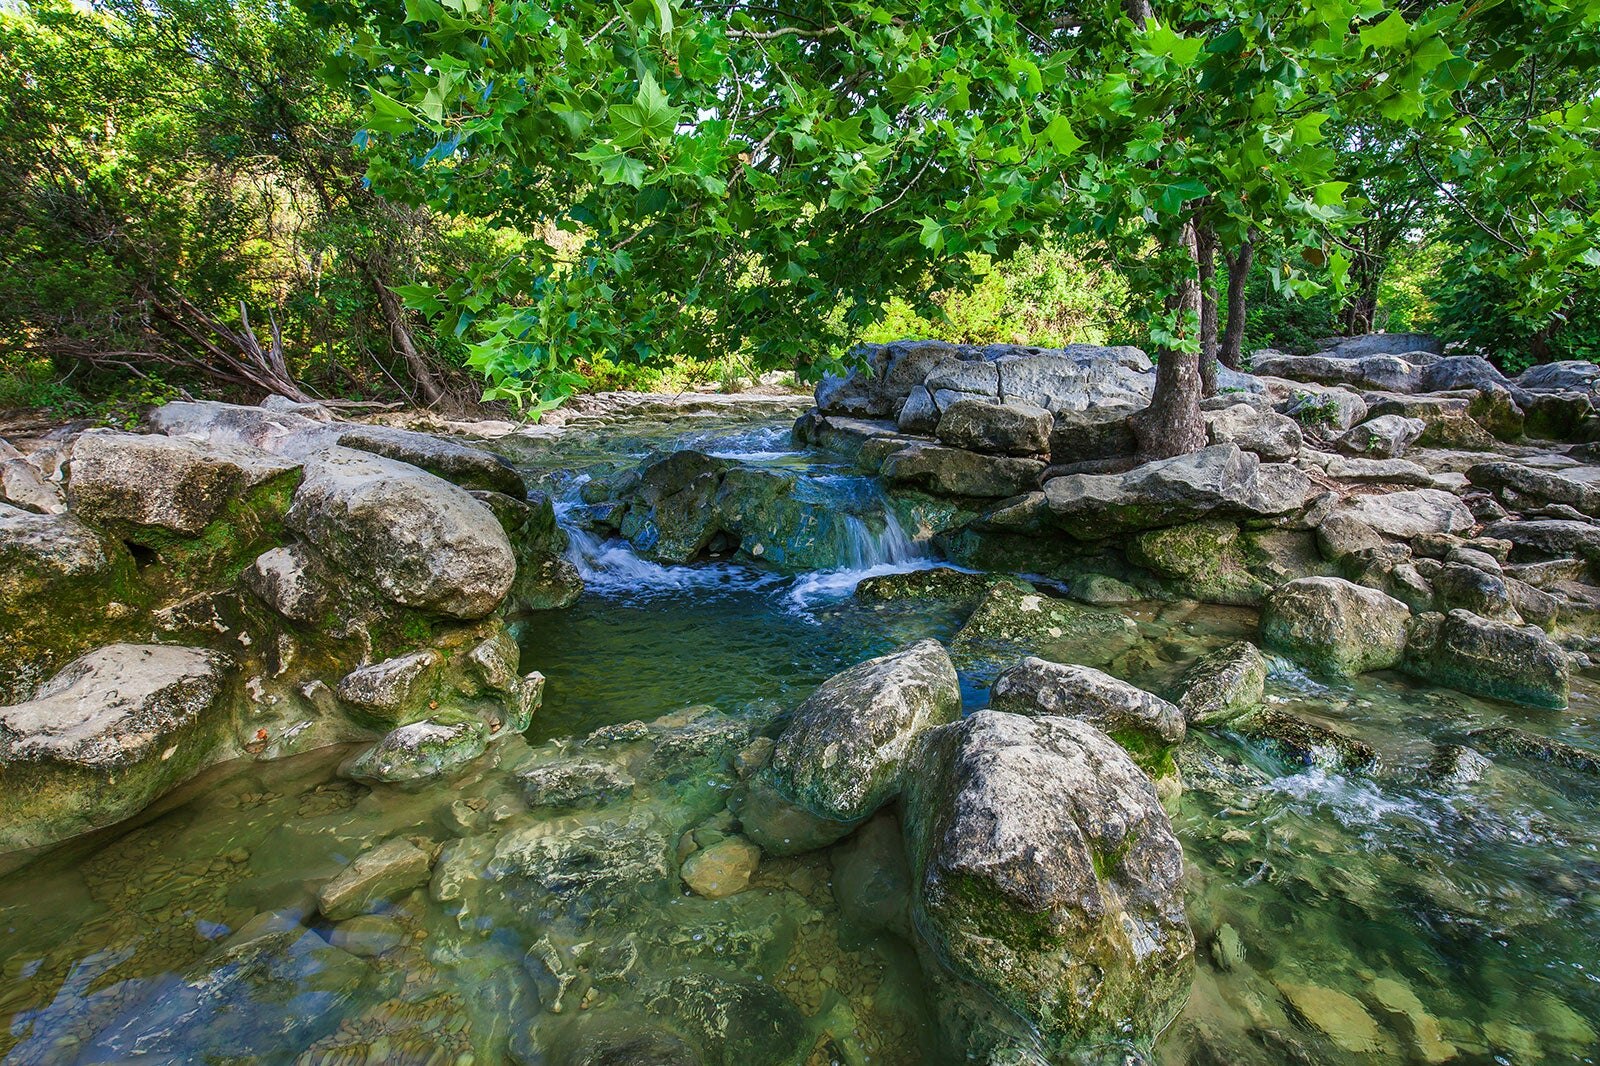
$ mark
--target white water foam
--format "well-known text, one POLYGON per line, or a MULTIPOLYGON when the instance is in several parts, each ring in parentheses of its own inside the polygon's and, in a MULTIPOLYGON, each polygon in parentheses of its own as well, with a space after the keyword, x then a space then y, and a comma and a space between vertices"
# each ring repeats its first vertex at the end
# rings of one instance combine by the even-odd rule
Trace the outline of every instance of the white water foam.
POLYGON ((883 529, 875 530, 865 519, 852 515, 844 516, 845 542, 841 547, 841 567, 806 574, 796 579, 786 595, 789 608, 804 611, 816 606, 849 598, 860 581, 870 577, 929 568, 936 564, 926 543, 915 540, 902 527, 892 511, 885 509, 883 529))

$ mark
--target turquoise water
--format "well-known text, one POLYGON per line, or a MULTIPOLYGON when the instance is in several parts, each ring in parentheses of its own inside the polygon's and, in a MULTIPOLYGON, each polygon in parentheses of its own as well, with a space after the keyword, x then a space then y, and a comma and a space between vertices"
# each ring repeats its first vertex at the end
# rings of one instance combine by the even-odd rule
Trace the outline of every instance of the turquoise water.
MULTIPOLYGON (((593 581, 577 606, 519 623, 526 667, 548 675, 547 699, 527 737, 507 739, 454 780, 415 790, 357 785, 336 775, 347 748, 271 763, 218 766, 134 821, 71 844, 0 881, 0 1061, 7 1063, 579 1063, 583 1062, 932 1063, 948 1062, 913 949, 893 934, 852 924, 829 852, 761 863, 747 891, 714 901, 686 893, 674 866, 684 833, 721 833, 738 753, 753 733, 835 671, 914 638, 951 636, 961 613, 940 602, 868 606, 848 596, 859 573, 780 575, 726 563, 657 568, 612 545, 577 537, 575 552, 593 581), (368 845, 400 837, 441 852, 432 884, 406 890, 381 914, 331 924, 315 914, 315 890, 368 845), (625 771, 632 786, 559 805, 536 802, 524 779, 577 766, 585 780, 625 771), (596 1057, 624 1045, 634 1058, 596 1057)), ((1429 770, 1437 750, 1482 725, 1507 723, 1600 749, 1597 692, 1580 678, 1570 712, 1525 711, 1381 675, 1327 688, 1278 663, 1268 688, 1274 703, 1358 734, 1381 754, 1368 775, 1284 763, 1234 735, 1196 736, 1181 758, 1187 786, 1176 812, 1200 957, 1190 1001, 1156 1048, 1161 1063, 1587 1063, 1600 1056, 1600 782, 1554 766, 1504 761, 1446 781, 1429 770)), ((681 440, 746 460, 843 480, 848 473, 788 449, 783 426, 697 421, 664 429, 617 428, 568 441, 527 467, 567 499, 577 478, 681 440)), ((1167 688, 1194 657, 1254 630, 1250 611, 1156 604, 1133 611, 1145 639, 1110 669, 1155 691, 1167 688)), ((879 571, 929 563, 879 531, 854 558, 879 571)), ((982 706, 996 665, 976 663, 962 675, 968 707, 982 706)))

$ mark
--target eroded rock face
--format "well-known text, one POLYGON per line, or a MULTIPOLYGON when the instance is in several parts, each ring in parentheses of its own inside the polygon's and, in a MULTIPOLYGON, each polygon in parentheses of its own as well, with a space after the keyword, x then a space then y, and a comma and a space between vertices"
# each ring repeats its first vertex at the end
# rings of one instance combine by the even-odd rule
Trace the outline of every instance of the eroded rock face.
POLYGON ((958 679, 948 654, 936 640, 923 640, 883 657, 870 660, 830 678, 797 708, 789 725, 777 739, 769 772, 780 793, 813 813, 845 823, 865 819, 900 791, 902 767, 917 734, 960 716, 961 702, 958 679))
POLYGON ((0 709, 0 852, 44 845, 114 823, 138 811, 209 763, 217 750, 224 724, 218 717, 227 660, 217 653, 177 646, 114 644, 75 659, 40 689, 34 700, 0 709))
POLYGON ((1096 669, 1079 665, 1055 663, 1030 656, 1001 674, 990 689, 992 709, 1026 715, 1051 715, 1085 720, 1115 738, 1149 771, 1165 749, 1182 741, 1186 732, 1183 713, 1170 702, 1096 669))
POLYGON ((500 605, 515 577, 515 561, 509 540, 494 514, 466 491, 405 464, 337 446, 308 460, 305 479, 295 494, 286 522, 349 580, 363 584, 394 603, 464 619, 483 617, 500 605))
POLYGON ((1465 610, 1453 610, 1446 614, 1421 615, 1412 627, 1405 663, 1406 670, 1437 684, 1467 692, 1540 707, 1566 708, 1569 696, 1571 664, 1566 654, 1537 628, 1482 618, 1465 610))
MULTIPOLYGON (((1108 736, 1086 722, 1050 716, 1030 718, 991 710, 927 733, 910 776, 905 806, 915 920, 926 955, 963 981, 985 991, 1036 1029, 1049 1061, 1057 1061, 1074 1047, 1096 1042, 1147 1047, 1180 1007, 1190 978, 1194 942, 1184 915, 1181 851, 1150 780, 1108 736)), ((981 1030, 953 1033, 979 1057, 1005 1037, 981 1030)), ((963 1021, 958 992, 947 1019, 957 1030, 963 1021)))
POLYGON ((1334 577, 1310 577, 1288 582, 1274 591, 1267 601, 1260 620, 1263 642, 1314 671, 1336 677, 1351 677, 1371 670, 1386 669, 1398 665, 1404 655, 1410 610, 1404 603, 1381 592, 1334 577))

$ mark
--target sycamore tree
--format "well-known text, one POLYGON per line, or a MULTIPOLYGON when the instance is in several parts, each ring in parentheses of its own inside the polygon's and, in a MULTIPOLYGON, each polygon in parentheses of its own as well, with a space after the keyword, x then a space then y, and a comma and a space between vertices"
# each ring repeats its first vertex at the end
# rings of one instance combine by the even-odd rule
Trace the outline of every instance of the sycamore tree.
POLYGON ((1373 107, 1401 121, 1439 113, 1472 71, 1463 43, 1473 21, 1460 3, 1406 15, 1375 0, 1131 3, 1100 0, 1065 11, 1055 4, 960 0, 728 3, 413 0, 346 10, 355 43, 341 61, 371 92, 362 141, 398 144, 410 159, 396 168, 378 155, 369 173, 375 187, 519 231, 523 252, 445 286, 407 289, 410 303, 466 336, 492 396, 547 407, 572 385, 571 364, 598 355, 641 361, 731 350, 777 366, 840 350, 897 295, 918 304, 932 292, 972 283, 972 251, 1002 257, 1046 226, 1090 239, 1108 259, 1137 264, 1135 309, 1159 358, 1155 399, 1134 422, 1144 455, 1175 455, 1205 442, 1199 415, 1203 244, 1239 249, 1263 232, 1288 253, 1270 267, 1275 286, 1307 292, 1326 282, 1305 272, 1309 262, 1337 280, 1349 260, 1328 236, 1352 218, 1324 125, 1373 107))

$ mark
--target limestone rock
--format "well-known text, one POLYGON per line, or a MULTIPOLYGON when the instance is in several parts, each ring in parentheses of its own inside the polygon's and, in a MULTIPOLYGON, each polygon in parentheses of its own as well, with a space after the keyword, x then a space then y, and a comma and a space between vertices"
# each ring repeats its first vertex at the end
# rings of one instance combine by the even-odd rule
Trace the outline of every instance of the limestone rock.
POLYGON ((1322 766, 1340 770, 1359 771, 1370 767, 1376 762, 1376 753, 1369 744, 1338 729, 1309 717, 1275 707, 1262 707, 1231 721, 1228 727, 1246 737, 1263 743, 1282 757, 1296 764, 1322 766))
POLYGON ((1064 409, 1055 414, 1049 442, 1049 451, 1052 463, 1060 465, 1084 461, 1132 456, 1137 448, 1137 443, 1127 419, 1141 408, 1130 405, 1105 405, 1081 409, 1064 409))
POLYGON ((253 592, 265 603, 284 618, 303 623, 313 623, 321 619, 330 601, 332 590, 329 582, 303 547, 295 543, 287 546, 272 549, 260 555, 244 573, 244 579, 253 592))
POLYGON ((228 662, 222 655, 198 649, 164 645, 114 644, 75 659, 39 689, 33 700, 0 709, 0 852, 40 846, 109 825, 132 815, 209 763, 218 749, 227 720, 218 714, 228 662))
POLYGON ((246 446, 206 447, 189 440, 159 435, 144 435, 105 430, 86 431, 74 444, 66 493, 73 512, 86 521, 108 528, 152 528, 186 536, 198 535, 230 506, 257 488, 273 481, 292 483, 298 463, 246 446))
POLYGON ((845 920, 861 930, 871 932, 885 930, 896 933, 910 942, 914 936, 910 922, 910 872, 899 822, 892 808, 878 813, 830 851, 833 895, 845 920))
POLYGON ((882 477, 893 483, 918 487, 937 495, 994 498, 1012 497, 1036 488, 1047 464, 1039 460, 1009 456, 991 456, 956 448, 922 444, 914 444, 891 453, 884 461, 881 468, 882 477))
POLYGON ((533 765, 518 771, 516 777, 530 808, 564 808, 601 805, 630 794, 635 784, 635 778, 621 767, 609 762, 596 759, 577 758, 533 765))
POLYGON ((1310 1025, 1328 1037, 1343 1051, 1354 1054, 1371 1054, 1385 1051, 1386 1042, 1376 1022, 1358 1000, 1344 992, 1309 983, 1279 982, 1278 987, 1291 1007, 1310 1025))
POLYGON ((1165 580, 1178 595, 1210 603, 1256 605, 1271 587, 1250 571, 1250 554, 1235 522, 1222 520, 1204 520, 1197 522, 1139 533, 1127 547, 1129 561, 1152 571, 1165 580))
POLYGON ((1045 485, 1045 495, 1056 524, 1079 539, 1102 539, 1126 532, 1181 524, 1209 517, 1252 517, 1268 514, 1280 514, 1304 504, 1310 486, 1304 475, 1287 467, 1298 480, 1298 493, 1264 495, 1259 478, 1261 465, 1256 456, 1230 444, 1213 446, 1187 455, 1146 463, 1120 475, 1075 474, 1051 479, 1045 485))
POLYGON ((760 863, 761 848, 740 836, 733 836, 693 852, 683 864, 682 875, 684 883, 698 895, 711 899, 721 899, 744 891, 760 863))
POLYGON ((1267 661, 1255 645, 1247 641, 1235 641, 1198 660, 1188 668, 1178 686, 1181 694, 1176 703, 1190 724, 1209 724, 1229 721, 1262 706, 1264 698, 1264 686, 1268 671, 1267 661))
POLYGON ((1568 360, 1536 365, 1528 368, 1515 381, 1520 388, 1537 391, 1593 390, 1600 379, 1600 365, 1584 360, 1568 360))
POLYGON ((1438 489, 1414 489, 1382 494, 1350 496, 1339 503, 1333 512, 1356 519, 1380 533, 1400 539, 1408 539, 1430 533, 1464 533, 1472 530, 1477 524, 1470 511, 1458 497, 1438 489))
POLYGON ((1297 387, 1288 382, 1288 398, 1281 402, 1277 409, 1307 429, 1325 433, 1341 433, 1364 420, 1368 414, 1368 405, 1359 394, 1343 386, 1323 387, 1311 386, 1297 387))
POLYGON ((951 601, 955 605, 975 606, 995 585, 1003 583, 1025 585, 1020 579, 1002 575, 969 572, 947 567, 932 568, 872 576, 859 581, 854 592, 856 599, 868 603, 881 603, 935 599, 951 601))
POLYGON ((951 652, 962 661, 1014 661, 1019 654, 1035 654, 1057 661, 1089 662, 1102 665, 1141 640, 1137 625, 1119 612, 1082 605, 1009 584, 997 585, 984 597, 952 640, 951 652))
POLYGON ((1407 449, 1421 437, 1426 428, 1426 423, 1418 419, 1389 414, 1372 418, 1353 427, 1338 440, 1339 447, 1348 453, 1357 456, 1384 458, 1394 458, 1403 455, 1407 449))
POLYGON ((1474 731, 1469 737, 1475 745, 1496 756, 1525 758, 1551 763, 1591 775, 1600 776, 1600 754, 1557 740, 1511 726, 1493 726, 1474 731))
POLYGON ((1256 453, 1265 462, 1284 461, 1295 457, 1302 447, 1303 437, 1299 426, 1294 420, 1269 410, 1261 410, 1247 403, 1238 403, 1204 415, 1208 436, 1212 445, 1232 443, 1245 451, 1256 453))
POLYGON ((382 724, 400 724, 427 715, 426 704, 433 685, 444 664, 443 656, 434 649, 423 649, 357 668, 340 680, 335 688, 338 697, 362 718, 382 724))
POLYGON ((1335 677, 1351 677, 1372 670, 1386 669, 1399 664, 1406 649, 1406 628, 1411 613, 1404 603, 1379 591, 1333 577, 1310 577, 1288 582, 1269 595, 1261 617, 1261 633, 1265 644, 1315 671, 1335 677))
POLYGON ((1086 722, 1049 716, 1032 718, 986 710, 926 734, 905 802, 916 922, 928 955, 961 979, 982 988, 1037 1029, 1053 1061, 1072 1048, 1100 1042, 1129 1042, 1146 1048, 1181 1006, 1190 978, 1194 944, 1184 913, 1181 851, 1150 780, 1110 738, 1086 722))
POLYGON ((526 495, 527 487, 522 477, 510 463, 502 457, 454 440, 389 426, 360 425, 343 428, 335 441, 342 446, 371 453, 411 465, 463 488, 501 492, 518 499, 526 495))
POLYGON ((990 689, 992 709, 1031 716, 1051 715, 1087 721, 1113 737, 1146 769, 1154 773, 1166 770, 1162 752, 1183 740, 1186 730, 1183 713, 1170 702, 1093 668, 1078 665, 1055 663, 1031 656, 1000 674, 990 689))
POLYGON ((489 728, 481 719, 455 711, 444 711, 424 720, 399 727, 346 763, 340 770, 344 775, 359 780, 387 783, 406 783, 445 777, 483 754, 487 747, 489 728))
MULTIPOLYGON (((1600 483, 1568 476, 1559 471, 1543 470, 1509 461, 1494 461, 1474 465, 1466 472, 1471 484, 1496 492, 1502 502, 1520 509, 1557 503, 1568 505, 1588 516, 1600 516, 1600 483)), ((1593 468, 1581 472, 1593 475, 1593 468)))
POLYGON ((319 911, 330 921, 339 921, 365 913, 428 881, 433 861, 431 853, 404 839, 393 839, 368 849, 318 891, 317 899, 319 911))
POLYGON ((1423 391, 1434 392, 1464 389, 1478 389, 1490 386, 1504 388, 1510 384, 1509 380, 1487 360, 1480 356, 1472 355, 1442 357, 1434 360, 1423 369, 1423 391))
POLYGON ((403 463, 338 447, 307 460, 305 479, 296 492, 285 522, 303 536, 346 580, 369 588, 394 603, 460 618, 480 618, 497 608, 515 580, 515 559, 508 538, 492 512, 464 490, 403 463))
POLYGON ((1571 557, 1576 556, 1589 560, 1600 559, 1600 526, 1583 521, 1554 519, 1520 520, 1504 520, 1495 522, 1485 527, 1482 536, 1505 540, 1513 544, 1512 558, 1520 562, 1536 559, 1571 557))
POLYGON ((842 822, 860 822, 900 792, 902 765, 919 733, 960 716, 961 700, 958 678, 948 655, 937 641, 925 640, 855 666, 829 679, 800 705, 776 743, 768 774, 785 797, 815 814, 842 822))
POLYGON ((1566 708, 1569 698, 1571 665, 1566 653, 1534 626, 1519 627, 1503 621, 1487 620, 1464 610, 1452 610, 1448 613, 1419 616, 1411 631, 1405 662, 1405 669, 1432 682, 1467 692, 1539 707, 1566 708))
POLYGON ((897 428, 903 433, 916 434, 933 434, 940 420, 940 411, 935 405, 932 395, 926 387, 918 385, 909 392, 896 417, 897 428))
POLYGON ((1049 412, 1040 407, 1016 403, 1005 404, 976 400, 961 400, 945 408, 937 423, 937 436, 944 443, 953 447, 986 454, 1017 456, 1034 456, 1048 451, 1053 419, 1049 412))

